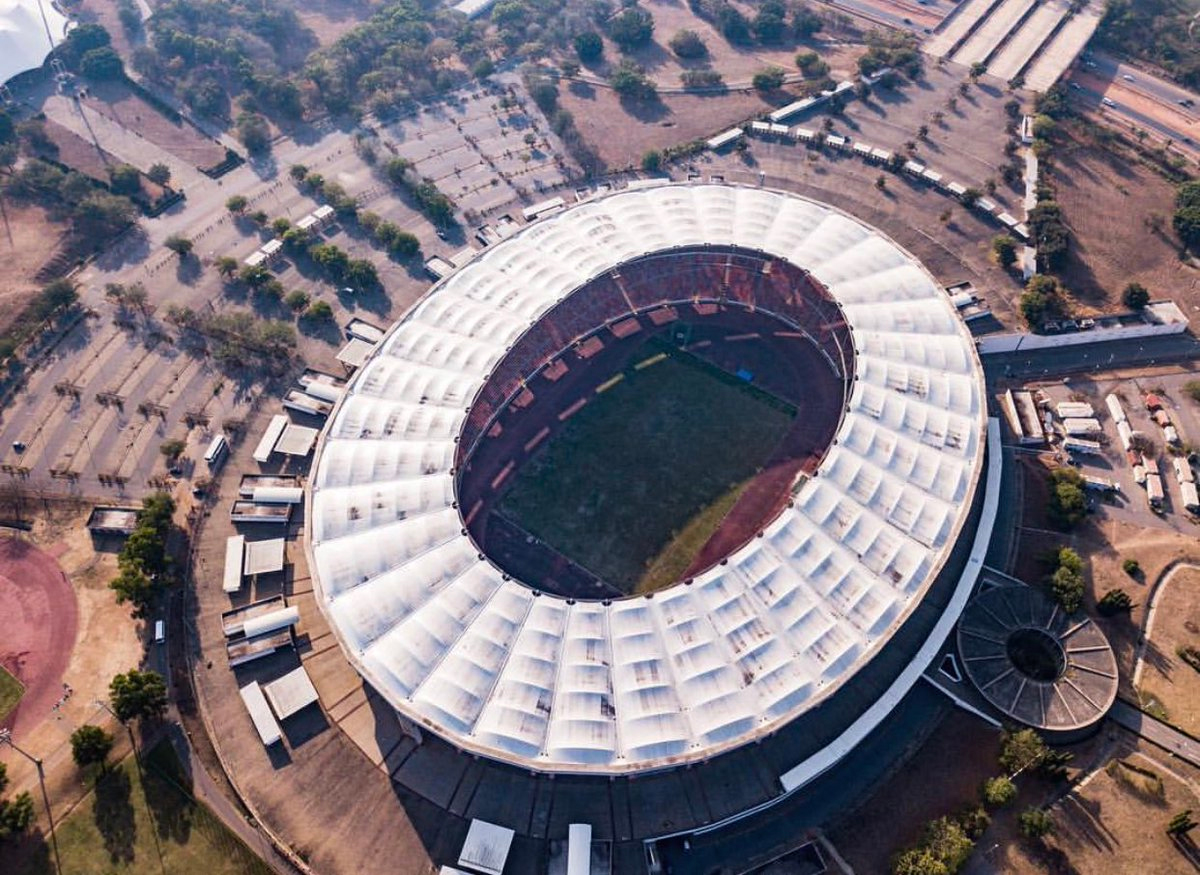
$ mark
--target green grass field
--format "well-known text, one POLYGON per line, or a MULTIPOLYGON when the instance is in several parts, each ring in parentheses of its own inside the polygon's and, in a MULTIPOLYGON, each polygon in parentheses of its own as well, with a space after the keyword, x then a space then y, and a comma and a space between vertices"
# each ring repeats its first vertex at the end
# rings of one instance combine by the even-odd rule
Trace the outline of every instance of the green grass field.
MULTIPOLYGON (((78 875, 194 873, 205 875, 270 875, 271 869, 260 860, 205 807, 197 803, 182 789, 187 783, 171 745, 165 740, 144 755, 141 771, 131 755, 99 779, 94 790, 67 818, 57 825, 57 841, 63 872, 78 875)), ((10 870, 0 855, 0 871, 47 875, 56 872, 48 837, 10 870)))
MULTIPOLYGON (((499 505, 502 513, 565 555, 626 593, 649 592, 674 582, 682 574, 786 433, 796 410, 789 405, 688 355, 670 355, 643 367, 630 367, 617 382, 609 381, 520 472, 499 505)), ((660 348, 648 346, 640 363, 655 359, 660 348)))
POLYGON ((18 704, 24 693, 24 686, 4 667, 0 665, 0 721, 9 715, 18 704))

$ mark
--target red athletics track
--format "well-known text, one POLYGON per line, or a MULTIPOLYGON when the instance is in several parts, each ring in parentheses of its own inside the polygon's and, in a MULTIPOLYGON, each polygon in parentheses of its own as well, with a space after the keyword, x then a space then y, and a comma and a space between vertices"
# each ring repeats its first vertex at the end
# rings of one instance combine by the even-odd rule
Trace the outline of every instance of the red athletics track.
POLYGON ((51 556, 24 541, 13 538, 0 538, 0 663, 24 684, 25 692, 18 707, 3 720, 3 726, 11 729, 18 740, 50 714, 54 703, 62 696, 62 678, 71 657, 77 630, 77 605, 74 591, 59 565, 51 556))

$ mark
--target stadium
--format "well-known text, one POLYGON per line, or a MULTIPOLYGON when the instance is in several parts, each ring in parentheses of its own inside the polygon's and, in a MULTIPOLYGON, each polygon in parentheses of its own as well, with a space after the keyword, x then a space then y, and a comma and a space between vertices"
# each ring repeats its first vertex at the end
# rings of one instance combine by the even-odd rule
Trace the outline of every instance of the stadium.
POLYGON ((393 328, 355 376, 321 437, 309 487, 306 544, 318 601, 346 656, 371 687, 444 758, 462 756, 509 782, 487 810, 478 791, 469 813, 532 835, 547 832, 514 785, 557 775, 554 818, 583 817, 612 839, 648 838, 730 820, 785 797, 832 769, 887 720, 946 641, 975 583, 996 513, 999 467, 976 348, 943 289, 913 257, 875 230, 826 205, 779 191, 715 183, 659 183, 599 195, 518 231, 439 283, 393 328), (719 799, 682 806, 670 788, 682 780, 720 785, 719 799))

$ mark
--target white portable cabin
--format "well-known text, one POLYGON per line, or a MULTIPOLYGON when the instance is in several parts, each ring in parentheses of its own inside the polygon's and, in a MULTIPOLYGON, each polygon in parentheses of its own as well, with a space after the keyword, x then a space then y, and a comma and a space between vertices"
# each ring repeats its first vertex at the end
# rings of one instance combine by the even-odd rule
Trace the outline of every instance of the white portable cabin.
POLYGON ((792 130, 792 135, 796 140, 807 143, 813 141, 815 137, 815 132, 810 129, 799 127, 797 127, 792 130))
POLYGON ((1160 475, 1156 473, 1148 473, 1146 477, 1146 481, 1145 485, 1147 493, 1147 498, 1150 505, 1156 508, 1162 505, 1164 498, 1164 492, 1160 475))
POLYGON ((848 141, 844 136, 830 134, 825 136, 825 142, 834 148, 841 150, 846 148, 848 141))
POLYGON ((870 157, 872 152, 872 147, 866 143, 858 142, 853 144, 853 152, 860 157, 865 159, 870 157))
POLYGON ((228 443, 224 435, 218 434, 213 438, 208 447, 204 456, 204 460, 210 469, 219 465, 223 459, 228 449, 228 443))
POLYGON ((928 168, 923 171, 922 176, 928 182, 939 188, 943 187, 943 174, 928 168))
POLYGON ((302 232, 309 233, 316 229, 319 223, 316 217, 312 214, 308 214, 296 223, 296 228, 302 232))
POLYGON ((1192 482, 1186 482, 1180 484, 1184 507, 1191 513, 1196 513, 1200 512, 1200 497, 1198 497, 1197 488, 1196 484, 1192 482))
POLYGON ((1134 433, 1128 422, 1123 419, 1117 422, 1117 426, 1118 436, 1123 449, 1127 451, 1131 449, 1132 443, 1132 438, 1134 433))
POLYGON ((1072 417, 1063 420, 1063 427, 1066 434, 1070 436, 1074 436, 1089 435, 1101 433, 1102 429, 1098 421, 1094 418, 1072 417))
POLYGON ((268 262, 272 262, 278 258, 282 253, 283 243, 280 239, 272 239, 263 245, 260 250, 268 262))
POLYGON ((1102 447, 1100 443, 1096 441, 1083 438, 1073 437, 1066 437, 1063 442, 1063 449, 1070 453, 1093 455, 1098 455, 1102 454, 1102 447))
POLYGON ((1063 419, 1074 418, 1094 418, 1095 412, 1093 408, 1090 404, 1083 402, 1060 402, 1055 407, 1055 411, 1058 416, 1063 419))
POLYGON ((752 121, 750 127, 750 133, 757 136, 765 137, 770 135, 771 131, 771 125, 764 121, 752 121))
POLYGON ((277 722, 271 712, 261 688, 257 682, 252 682, 246 686, 239 689, 239 693, 263 745, 268 747, 280 741, 282 736, 277 722))
POLYGON ((1179 445, 1181 440, 1177 430, 1174 426, 1168 425, 1163 430, 1164 439, 1171 445, 1179 445))
POLYGON ((745 135, 743 129, 739 127, 735 127, 713 137, 709 139, 706 143, 707 148, 711 151, 718 151, 731 145, 741 139, 745 135))
MULTIPOLYGON (((523 216, 526 221, 533 221, 544 216, 561 210, 565 208, 565 202, 562 197, 556 196, 523 209, 523 216)), ((459 263, 453 258, 455 264, 459 263)))
POLYGON ((1104 400, 1111 416, 1115 422, 1120 423, 1127 422, 1127 418, 1120 401, 1114 394, 1108 394, 1104 400))
POLYGON ((1172 458, 1172 463, 1177 480, 1182 483, 1195 483, 1195 476, 1190 464, 1186 459, 1178 457, 1172 458))
POLYGON ((268 260, 268 256, 260 250, 256 250, 244 260, 244 264, 248 267, 257 267, 263 265, 268 260))
POLYGON ((1147 470, 1145 465, 1140 463, 1133 466, 1133 473, 1135 482, 1139 485, 1145 486, 1148 474, 1147 470))
POLYGON ((289 421, 287 415, 278 414, 273 416, 271 421, 266 429, 253 454, 253 459, 261 464, 267 463, 278 441, 289 421))
POLYGON ((245 547, 245 536, 235 535, 227 538, 222 590, 226 593, 237 593, 241 588, 245 547))
POLYGON ((924 165, 914 161, 909 160, 904 163, 903 167, 904 171, 913 176, 918 177, 922 176, 926 169, 924 165))
POLYGON ((322 205, 315 210, 311 215, 316 219, 318 227, 324 227, 332 222, 335 217, 335 210, 330 205, 322 205))

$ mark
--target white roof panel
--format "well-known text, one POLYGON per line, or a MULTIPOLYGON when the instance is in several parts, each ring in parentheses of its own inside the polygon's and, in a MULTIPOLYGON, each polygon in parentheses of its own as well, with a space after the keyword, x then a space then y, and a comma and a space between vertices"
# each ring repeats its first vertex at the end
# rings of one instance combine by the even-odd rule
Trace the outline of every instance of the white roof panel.
POLYGON ((932 581, 958 537, 982 463, 985 394, 974 344, 945 293, 918 262, 878 232, 825 205, 769 189, 692 183, 655 185, 603 195, 519 230, 440 283, 389 332, 351 381, 328 423, 313 466, 306 536, 317 599, 351 661, 397 710, 468 750, 542 771, 631 772, 696 759, 752 741, 820 703, 876 653, 932 581), (587 281, 633 256, 665 248, 705 243, 745 246, 792 262, 823 282, 841 306, 855 345, 857 378, 834 445, 786 509, 723 565, 648 598, 571 602, 508 579, 478 554, 454 501, 454 446, 474 398, 509 348, 532 323, 587 281))

